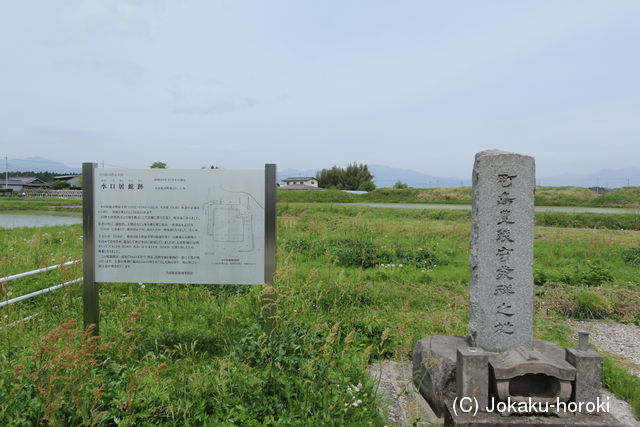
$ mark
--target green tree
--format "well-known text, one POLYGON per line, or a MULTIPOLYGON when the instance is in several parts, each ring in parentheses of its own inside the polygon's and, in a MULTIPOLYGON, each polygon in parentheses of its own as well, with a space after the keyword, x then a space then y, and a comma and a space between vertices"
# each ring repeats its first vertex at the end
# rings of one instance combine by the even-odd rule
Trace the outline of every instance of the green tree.
POLYGON ((376 186, 375 185, 372 181, 365 181, 360 184, 358 188, 359 191, 365 191, 369 192, 375 190, 376 186))
POLYGON ((408 187, 409 186, 405 183, 399 180, 394 184, 393 188, 396 189, 407 189, 408 187))
POLYGON ((374 176, 370 173, 366 164, 361 164, 353 163, 344 168, 334 166, 329 169, 323 169, 317 173, 318 186, 326 188, 333 188, 345 190, 358 190, 362 188, 367 188, 361 191, 370 191, 376 188, 373 182, 374 176))
POLYGON ((56 189, 67 189, 71 187, 70 183, 66 181, 62 180, 56 180, 51 184, 51 188, 56 189))
POLYGON ((153 162, 150 166, 150 168, 155 168, 166 169, 167 167, 167 163, 163 162, 155 161, 157 162, 153 162))

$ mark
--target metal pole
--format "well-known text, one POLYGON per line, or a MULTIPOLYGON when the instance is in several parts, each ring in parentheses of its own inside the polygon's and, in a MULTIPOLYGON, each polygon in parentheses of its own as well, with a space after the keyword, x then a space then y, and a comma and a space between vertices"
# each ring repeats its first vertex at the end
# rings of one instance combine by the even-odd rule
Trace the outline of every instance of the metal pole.
POLYGON ((94 174, 97 163, 83 163, 83 274, 84 283, 83 290, 83 307, 84 325, 85 329, 91 325, 95 325, 91 333, 95 336, 99 336, 99 292, 98 285, 95 281, 95 246, 94 223, 95 219, 94 212, 94 174))
POLYGON ((5 188, 8 188, 8 156, 5 156, 5 188))
POLYGON ((9 324, 4 327, 0 327, 0 331, 15 326, 19 324, 30 320, 41 315, 41 313, 39 312, 34 314, 13 322, 9 324))
POLYGON ((277 196, 276 191, 276 164, 265 164, 265 241, 264 254, 265 258, 264 263, 264 281, 266 284, 273 285, 273 278, 276 266, 276 200, 277 196))
POLYGON ((32 298, 36 296, 44 294, 61 288, 81 281, 83 278, 80 278, 69 281, 43 289, 24 295, 8 300, 0 302, 0 307, 2 307, 24 300, 32 298))
POLYGON ((0 278, 0 283, 5 282, 32 275, 50 271, 56 269, 67 266, 82 262, 82 259, 66 262, 62 264, 58 264, 26 272, 0 278))

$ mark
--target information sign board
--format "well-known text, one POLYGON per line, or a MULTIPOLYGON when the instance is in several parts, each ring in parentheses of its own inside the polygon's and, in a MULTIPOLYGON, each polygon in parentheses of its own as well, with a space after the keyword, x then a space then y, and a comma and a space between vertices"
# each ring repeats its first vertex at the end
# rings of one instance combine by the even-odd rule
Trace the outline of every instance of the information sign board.
POLYGON ((261 284, 265 282, 265 170, 233 170, 211 169, 190 170, 168 169, 94 169, 93 188, 95 267, 95 282, 196 283, 219 284, 261 284))

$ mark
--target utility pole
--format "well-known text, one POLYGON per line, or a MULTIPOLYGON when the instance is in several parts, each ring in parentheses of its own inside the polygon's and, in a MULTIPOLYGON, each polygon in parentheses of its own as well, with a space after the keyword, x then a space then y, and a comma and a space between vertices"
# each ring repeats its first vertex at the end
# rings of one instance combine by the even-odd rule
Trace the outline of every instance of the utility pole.
POLYGON ((8 189, 8 156, 5 156, 5 189, 8 189))

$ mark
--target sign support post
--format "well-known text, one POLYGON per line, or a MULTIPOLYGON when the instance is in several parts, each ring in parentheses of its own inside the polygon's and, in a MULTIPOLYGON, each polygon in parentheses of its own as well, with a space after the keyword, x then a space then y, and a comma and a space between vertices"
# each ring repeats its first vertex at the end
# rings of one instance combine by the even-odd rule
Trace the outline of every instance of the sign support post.
POLYGON ((265 235, 264 260, 264 280, 266 284, 273 286, 273 277, 275 272, 276 262, 276 204, 277 200, 276 187, 276 164, 265 164, 265 235))
POLYGON ((95 219, 94 204, 94 174, 97 163, 83 163, 83 274, 83 310, 84 326, 85 330, 93 324, 92 335, 99 336, 99 292, 98 285, 95 281, 95 232, 94 223, 95 219))
POLYGON ((265 259, 264 266, 264 283, 262 293, 262 315, 264 322, 265 331, 269 336, 273 333, 276 327, 277 311, 277 298, 274 286, 274 278, 276 258, 276 205, 277 199, 276 176, 276 164, 265 164, 265 242, 264 255, 265 259))

